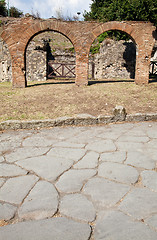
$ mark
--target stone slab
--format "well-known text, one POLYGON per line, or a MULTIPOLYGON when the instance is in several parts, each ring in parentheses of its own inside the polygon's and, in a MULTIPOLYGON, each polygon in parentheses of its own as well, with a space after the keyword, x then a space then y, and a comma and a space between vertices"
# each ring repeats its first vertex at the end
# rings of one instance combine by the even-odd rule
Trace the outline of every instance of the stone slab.
POLYGON ((50 183, 43 181, 39 181, 31 191, 27 197, 22 204, 18 211, 19 218, 23 220, 35 220, 42 219, 46 218, 51 217, 56 213, 58 206, 58 194, 54 186, 50 183))
POLYGON ((157 232, 156 232, 152 230, 147 226, 141 222, 134 222, 130 217, 126 215, 121 212, 115 211, 109 211, 101 215, 101 217, 99 216, 97 222, 96 220, 96 224, 94 232, 94 239, 97 240, 105 239, 106 240, 128 240, 132 239, 137 240, 146 240, 150 239, 153 240, 157 239, 157 232))
POLYGON ((123 163, 126 159, 126 152, 120 151, 115 151, 117 152, 102 153, 100 156, 100 161, 115 162, 119 163, 123 163))
POLYGON ((125 165, 120 163, 104 162, 100 164, 98 168, 98 176, 99 176, 113 180, 119 182, 128 184, 132 184, 137 182, 138 180, 139 175, 136 169, 130 166, 125 165))
POLYGON ((90 236, 91 232, 91 230, 88 224, 83 223, 79 223, 65 218, 63 218, 57 217, 59 218, 54 218, 50 219, 35 221, 24 222, 12 225, 5 226, 1 228, 0 229, 0 235, 2 240, 8 239, 17 240, 44 240, 51 240, 49 239, 60 240, 62 239, 67 240, 88 240, 90 236))
POLYGON ((145 220, 146 223, 157 231, 157 214, 154 215, 149 218, 145 220))
POLYGON ((112 140, 100 140, 98 141, 97 139, 97 141, 90 143, 86 146, 86 149, 89 150, 94 151, 100 153, 106 152, 109 151, 115 151, 116 149, 116 147, 112 140))
POLYGON ((120 204, 119 207, 120 210, 131 216, 135 219, 141 220, 139 219, 144 219, 152 214, 157 212, 157 193, 145 188, 139 189, 141 188, 135 188, 130 192, 120 204))
POLYGON ((0 220, 4 220, 7 221, 13 218, 15 214, 17 208, 16 207, 6 203, 2 204, 0 202, 0 220))
POLYGON ((76 162, 79 160, 85 155, 86 151, 85 149, 70 148, 54 147, 56 148, 52 148, 48 153, 47 156, 50 157, 48 156, 53 157, 58 157, 66 159, 71 159, 76 162))
POLYGON ((144 171, 141 173, 142 181, 143 185, 148 188, 152 190, 157 192, 157 172, 153 171, 146 171, 148 170, 144 171))
POLYGON ((62 173, 68 169, 73 165, 73 161, 71 159, 48 156, 38 156, 40 157, 27 158, 29 159, 22 160, 17 162, 18 165, 26 169, 34 172, 39 176, 44 179, 50 181, 55 181, 62 173))
POLYGON ((13 162, 21 160, 32 157, 36 156, 40 156, 46 153, 49 149, 50 148, 36 147, 27 147, 23 148, 16 148, 15 150, 8 154, 5 154, 6 161, 9 162, 13 162))
POLYGON ((71 169, 63 174, 60 178, 56 184, 57 189, 61 192, 71 193, 75 192, 79 192, 81 189, 83 185, 88 179, 92 177, 96 174, 96 170, 92 169, 85 169, 77 170, 71 169))
POLYGON ((2 156, 0 156, 0 163, 4 161, 4 157, 2 156))
POLYGON ((10 177, 23 175, 27 174, 27 171, 15 165, 11 164, 1 163, 0 166, 0 177, 10 177))
POLYGON ((80 194, 71 194, 63 197, 60 204, 60 213, 64 215, 65 216, 78 220, 82 221, 91 222, 95 220, 96 214, 93 204, 84 196, 80 194))
POLYGON ((28 176, 23 176, 11 178, 7 180, 3 186, 1 187, 0 192, 0 200, 11 203, 16 204, 20 204, 22 201, 26 196, 31 189, 38 180, 38 177, 37 177, 33 175, 26 175, 28 176))
POLYGON ((139 151, 140 152, 136 151, 129 151, 127 155, 127 159, 125 163, 131 165, 135 167, 138 167, 146 169, 154 169, 155 167, 155 161, 152 160, 149 155, 148 155, 144 153, 139 151))
POLYGON ((96 204, 97 208, 102 210, 103 208, 105 209, 109 207, 111 207, 115 205, 119 202, 130 189, 130 187, 126 185, 118 183, 113 182, 102 178, 95 177, 95 178, 90 179, 85 185, 83 189, 83 193, 91 197, 93 203, 96 204))
POLYGON ((96 168, 98 164, 98 162, 99 154, 95 152, 91 151, 87 152, 85 156, 78 162, 74 165, 74 168, 78 169, 91 168, 96 168))

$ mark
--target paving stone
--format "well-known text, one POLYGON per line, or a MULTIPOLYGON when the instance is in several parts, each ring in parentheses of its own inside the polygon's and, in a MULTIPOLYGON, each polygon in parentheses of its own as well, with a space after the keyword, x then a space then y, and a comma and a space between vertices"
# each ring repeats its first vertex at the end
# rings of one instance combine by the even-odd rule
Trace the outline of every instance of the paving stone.
POLYGON ((51 240, 49 239, 60 240, 62 239, 67 240, 88 240, 90 236, 91 232, 91 229, 88 224, 84 223, 80 223, 64 218, 63 218, 57 217, 59 218, 55 218, 49 219, 36 221, 24 222, 12 225, 5 226, 1 228, 0 229, 0 235, 2 240, 8 239, 17 240, 44 240, 51 240))
POLYGON ((51 156, 55 156, 66 159, 71 159, 76 162, 77 161, 79 160, 85 155, 86 151, 85 149, 66 148, 56 147, 57 148, 52 148, 47 155, 48 157, 51 156))
POLYGON ((146 240, 150 239, 153 240, 157 239, 157 233, 152 230, 147 226, 144 224, 140 222, 135 222, 128 216, 120 212, 116 211, 109 211, 105 213, 100 217, 97 219, 96 224, 94 232, 94 239, 97 240, 105 239, 106 240, 128 240, 132 239, 137 240, 146 240))
POLYGON ((154 139, 152 140, 147 143, 147 147, 152 149, 156 149, 157 151, 157 139, 154 139))
POLYGON ((99 154, 95 152, 91 151, 87 153, 82 159, 83 160, 81 160, 74 165, 74 168, 78 169, 89 168, 96 168, 98 164, 98 162, 99 154))
POLYGON ((57 140, 55 139, 51 139, 53 138, 48 139, 44 136, 41 136, 39 133, 38 135, 34 135, 25 139, 23 142, 23 146, 26 147, 30 147, 28 146, 33 147, 31 146, 40 147, 44 147, 53 146, 51 145, 57 142, 57 140))
POLYGON ((0 156, 0 163, 4 161, 4 157, 2 156, 0 156))
POLYGON ((4 178, 0 178, 0 187, 4 184, 5 180, 4 178))
POLYGON ((147 130, 147 135, 151 138, 157 138, 157 129, 151 129, 153 128, 147 130))
POLYGON ((60 213, 68 217, 73 218, 77 220, 80 220, 90 222, 94 221, 95 217, 96 217, 96 213, 92 203, 84 196, 80 194, 71 194, 63 197, 62 201, 61 199, 60 209, 60 213))
POLYGON ((155 167, 155 161, 152 160, 149 156, 142 152, 134 151, 129 151, 127 155, 127 159, 125 163, 133 166, 147 169, 154 169, 155 167))
POLYGON ((85 181, 86 181, 90 178, 96 174, 96 170, 91 169, 87 169, 77 170, 72 169, 67 172, 64 173, 60 178, 56 184, 56 186, 59 191, 68 193, 79 192, 81 189, 85 181))
POLYGON ((154 215, 144 221, 148 224, 148 225, 152 227, 157 231, 157 214, 154 215))
POLYGON ((138 180, 139 175, 136 169, 130 166, 125 165, 120 163, 104 162, 103 163, 99 165, 98 172, 98 176, 99 176, 113 180, 123 183, 130 184, 136 183, 138 180))
POLYGON ((41 157, 36 157, 30 158, 23 160, 17 162, 18 165, 26 169, 34 172, 39 176, 49 181, 53 181, 65 171, 69 169, 73 164, 73 161, 70 159, 48 156, 39 156, 41 157))
POLYGON ((92 201, 93 202, 95 203, 98 209, 105 208, 107 208, 113 206, 122 199, 125 194, 130 190, 130 187, 124 184, 117 183, 101 178, 96 177, 89 180, 85 185, 83 189, 83 193, 91 197, 92 201))
POLYGON ((60 142, 53 144, 53 147, 59 147, 74 148, 81 148, 85 147, 85 144, 71 142, 69 141, 63 141, 61 142, 60 142))
POLYGON ((114 131, 109 129, 105 131, 102 132, 104 133, 99 134, 98 137, 105 139, 109 139, 114 140, 118 139, 122 134, 122 132, 118 131, 114 131))
POLYGON ((56 213, 58 205, 58 194, 54 186, 50 183, 43 181, 39 181, 31 191, 18 211, 18 216, 19 214, 20 219, 30 220, 34 219, 35 220, 42 219, 46 218, 51 217, 56 213))
POLYGON ((11 164, 1 163, 0 166, 0 177, 7 177, 18 176, 27 174, 27 171, 23 170, 23 169, 15 165, 11 164))
POLYGON ((128 142, 124 141, 126 142, 120 142, 118 139, 115 143, 115 144, 117 147, 119 151, 143 151, 143 150, 145 147, 144 143, 136 142, 138 143, 132 142, 128 142))
POLYGON ((38 179, 36 176, 32 175, 28 175, 26 176, 22 176, 8 179, 5 184, 1 187, 0 192, 0 200, 15 204, 20 204, 25 197, 34 185, 38 180, 38 179))
POLYGON ((4 220, 7 221, 13 218, 15 214, 17 208, 16 207, 6 203, 2 204, 0 202, 0 220, 4 220))
POLYGON ((102 153, 100 156, 100 161, 105 161, 112 162, 123 163, 125 161, 126 157, 126 152, 120 151, 115 151, 117 152, 102 153))
POLYGON ((19 140, 16 142, 9 140, 7 141, 1 141, 0 148, 0 154, 5 153, 5 152, 13 150, 15 148, 20 146, 21 144, 21 142, 19 140))
POLYGON ((149 141, 149 138, 144 136, 132 136, 128 135, 128 132, 127 134, 120 137, 119 137, 118 141, 121 142, 128 142, 141 143, 145 143, 149 141))
POLYGON ((153 171, 146 171, 148 170, 144 171, 141 173, 142 181, 142 182, 144 186, 149 188, 157 192, 157 172, 153 171))
POLYGON ((116 148, 112 140, 99 140, 101 141, 96 141, 88 144, 86 147, 87 150, 95 151, 99 153, 105 152, 108 151, 115 151, 116 149, 116 148))
POLYGON ((12 153, 6 154, 5 155, 6 161, 9 162, 13 162, 28 158, 36 156, 39 156, 45 154, 49 149, 50 148, 36 147, 26 147, 22 148, 18 148, 11 152, 12 153))
POLYGON ((143 219, 149 216, 152 214, 157 212, 157 193, 145 188, 139 189, 138 187, 137 189, 133 189, 125 198, 120 204, 119 207, 119 209, 128 214, 132 216, 133 218, 138 219, 143 219))

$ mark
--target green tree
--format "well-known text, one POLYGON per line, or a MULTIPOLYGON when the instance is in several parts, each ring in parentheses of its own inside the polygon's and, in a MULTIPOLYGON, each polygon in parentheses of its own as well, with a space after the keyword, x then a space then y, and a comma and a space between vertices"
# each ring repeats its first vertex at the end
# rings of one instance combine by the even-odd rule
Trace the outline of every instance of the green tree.
MULTIPOLYGON (((12 17, 21 17, 23 14, 24 13, 15 7, 13 6, 9 8, 9 15, 12 17)), ((6 1, 4 0, 0 0, 0 15, 4 17, 8 16, 8 10, 6 5, 6 1)))
POLYGON ((86 21, 91 20, 98 20, 103 22, 110 21, 121 21, 125 20, 130 21, 149 21, 153 23, 157 26, 157 0, 92 0, 91 9, 89 12, 84 12, 84 17, 86 21))
POLYGON ((18 9, 14 7, 11 7, 10 10, 10 16, 13 17, 17 18, 23 16, 23 12, 18 9))
POLYGON ((6 4, 5 0, 1 0, 0 3, 0 15, 2 16, 6 16, 7 15, 7 11, 6 4))

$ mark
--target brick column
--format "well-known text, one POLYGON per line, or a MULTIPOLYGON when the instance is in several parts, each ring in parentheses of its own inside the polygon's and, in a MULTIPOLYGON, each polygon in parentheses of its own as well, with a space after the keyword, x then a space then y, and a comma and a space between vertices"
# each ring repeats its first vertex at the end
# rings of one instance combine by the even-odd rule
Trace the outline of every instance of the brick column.
POLYGON ((150 60, 151 56, 142 50, 141 50, 137 53, 136 60, 136 66, 135 79, 135 83, 138 84, 148 84, 149 82, 149 76, 150 60))
POLYGON ((27 86, 25 78, 24 63, 23 61, 23 64, 18 64, 16 60, 14 58, 12 61, 12 84, 14 88, 25 88, 27 86))
POLYGON ((77 53, 76 51, 76 68, 75 73, 76 71, 76 77, 75 84, 79 86, 84 85, 88 85, 88 54, 81 54, 81 52, 77 53))

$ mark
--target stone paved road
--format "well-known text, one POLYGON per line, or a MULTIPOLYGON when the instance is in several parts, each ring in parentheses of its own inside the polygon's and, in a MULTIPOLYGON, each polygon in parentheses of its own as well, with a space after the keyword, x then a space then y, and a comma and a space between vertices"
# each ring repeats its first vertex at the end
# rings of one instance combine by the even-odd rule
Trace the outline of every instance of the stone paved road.
POLYGON ((0 219, 5 221, 9 224, 0 228, 0 240, 77 240, 112 240, 157 240, 157 122, 144 122, 140 123, 112 124, 103 126, 73 127, 57 128, 37 130, 7 131, 0 134, 0 219))

